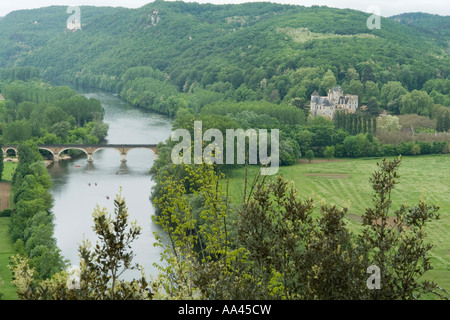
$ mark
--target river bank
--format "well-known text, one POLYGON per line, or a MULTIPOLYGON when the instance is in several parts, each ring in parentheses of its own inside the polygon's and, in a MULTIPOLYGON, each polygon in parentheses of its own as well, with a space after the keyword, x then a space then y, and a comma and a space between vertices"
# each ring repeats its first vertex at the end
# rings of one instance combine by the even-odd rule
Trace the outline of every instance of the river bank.
POLYGON ((11 283, 12 277, 12 272, 8 269, 10 257, 15 254, 14 247, 9 233, 10 217, 0 217, 0 279, 4 282, 0 284, 0 292, 3 296, 0 298, 3 300, 17 300, 17 295, 15 286, 11 283))
MULTIPOLYGON (((146 274, 156 274, 153 264, 160 262, 160 248, 153 246, 155 240, 154 233, 157 229, 152 220, 154 209, 149 197, 154 183, 149 172, 156 155, 150 150, 142 149, 131 150, 127 156, 127 162, 121 162, 121 154, 115 150, 105 149, 94 153, 93 162, 88 162, 85 155, 62 161, 48 163, 48 168, 53 184, 51 191, 54 199, 53 211, 55 216, 55 237, 63 255, 73 264, 78 264, 78 246, 85 239, 89 239, 94 245, 96 237, 92 230, 92 213, 96 207, 105 208, 111 215, 114 211, 114 197, 121 189, 127 205, 130 216, 130 221, 135 221, 142 229, 142 233, 131 248, 136 255, 134 262, 141 264, 145 270, 146 274)), ((104 122, 109 124, 109 128, 105 144, 156 144, 169 138, 172 128, 171 118, 144 110, 136 109, 115 95, 108 93, 96 91, 92 92, 80 90, 80 94, 100 100, 105 110, 104 122)))
MULTIPOLYGON (((62 155, 58 158, 61 159, 58 161, 67 160, 71 160, 72 158, 71 156, 67 155, 62 155)), ((44 160, 46 167, 50 166, 54 161, 52 160, 44 160)))

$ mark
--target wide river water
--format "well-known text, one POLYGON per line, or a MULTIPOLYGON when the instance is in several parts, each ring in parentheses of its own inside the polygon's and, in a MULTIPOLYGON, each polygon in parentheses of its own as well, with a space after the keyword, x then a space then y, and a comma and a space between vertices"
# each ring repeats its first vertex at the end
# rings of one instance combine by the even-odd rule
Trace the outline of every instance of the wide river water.
MULTIPOLYGON (((161 249, 153 245, 155 241, 153 232, 158 229, 150 217, 154 214, 154 208, 149 198, 153 184, 149 170, 152 166, 155 156, 151 150, 143 149, 135 149, 128 152, 126 164, 121 162, 120 152, 113 150, 100 150, 94 154, 92 163, 87 163, 87 156, 53 163, 48 168, 54 184, 51 190, 54 198, 55 232, 55 237, 64 257, 75 265, 79 265, 78 248, 83 239, 89 239, 94 246, 98 239, 92 229, 93 223, 92 214, 97 205, 102 208, 106 208, 112 214, 114 210, 114 199, 122 187, 122 195, 125 199, 130 217, 130 221, 137 221, 137 225, 141 226, 143 234, 132 244, 132 249, 136 256, 133 261, 143 266, 145 273, 155 275, 157 270, 152 263, 159 262, 161 249)), ((95 98, 100 100, 105 110, 104 122, 110 124, 106 144, 156 144, 169 138, 172 127, 171 120, 164 116, 134 108, 116 96, 108 93, 100 92, 79 92, 89 98, 95 98)), ((135 277, 140 275, 129 271, 125 278, 135 277)))

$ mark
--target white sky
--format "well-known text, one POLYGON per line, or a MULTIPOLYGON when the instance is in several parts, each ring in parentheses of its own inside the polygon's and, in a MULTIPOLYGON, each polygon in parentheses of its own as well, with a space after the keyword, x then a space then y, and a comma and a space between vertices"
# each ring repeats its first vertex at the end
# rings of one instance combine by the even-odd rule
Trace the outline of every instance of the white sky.
MULTIPOLYGON (((386 17, 406 12, 423 12, 442 15, 450 15, 450 4, 449 0, 271 0, 270 2, 308 6, 315 5, 325 5, 329 7, 342 8, 349 8, 367 12, 370 6, 378 6, 380 9, 380 14, 386 17)), ((148 3, 153 2, 152 0, 37 0, 0 0, 0 17, 5 15, 14 10, 40 8, 54 5, 71 6, 80 6, 84 5, 99 6, 110 6, 114 7, 119 6, 131 8, 138 8, 148 3)), ((195 2, 204 3, 223 4, 262 1, 268 0, 196 0, 195 2)), ((186 2, 194 2, 191 0, 183 0, 186 2)))

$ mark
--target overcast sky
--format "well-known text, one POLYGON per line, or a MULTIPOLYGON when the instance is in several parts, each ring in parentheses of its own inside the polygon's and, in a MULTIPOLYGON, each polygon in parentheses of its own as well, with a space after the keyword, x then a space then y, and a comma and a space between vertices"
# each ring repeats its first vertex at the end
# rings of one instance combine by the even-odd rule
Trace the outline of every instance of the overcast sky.
MULTIPOLYGON (((325 5, 330 7, 343 8, 349 8, 367 12, 370 6, 378 6, 380 9, 380 14, 386 17, 406 12, 423 12, 444 15, 450 15, 450 7, 449 0, 354 0, 272 0, 271 2, 309 6, 314 5, 325 5)), ((0 0, 0 17, 5 15, 12 11, 22 9, 30 9, 55 5, 72 6, 92 5, 93 6, 119 6, 131 8, 137 8, 154 1, 150 0, 0 0)), ((195 2, 204 3, 222 4, 227 3, 237 3, 261 1, 262 0, 196 0, 195 2)), ((191 0, 185 0, 185 2, 194 2, 191 0)))

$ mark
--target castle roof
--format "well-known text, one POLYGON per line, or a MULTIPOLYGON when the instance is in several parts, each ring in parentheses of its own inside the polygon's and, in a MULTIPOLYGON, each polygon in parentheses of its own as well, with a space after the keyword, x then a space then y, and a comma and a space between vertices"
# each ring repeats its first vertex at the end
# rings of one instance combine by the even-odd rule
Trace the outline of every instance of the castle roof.
POLYGON ((339 97, 339 104, 347 104, 349 100, 351 97, 347 95, 345 97, 343 96, 339 97))
POLYGON ((318 90, 314 90, 314 93, 313 91, 312 96, 319 96, 318 92, 316 91, 318 90))
POLYGON ((326 98, 320 98, 320 104, 323 106, 331 106, 329 107, 333 106, 333 103, 331 102, 326 98))
POLYGON ((325 107, 331 107, 335 105, 330 101, 329 101, 327 97, 320 97, 317 95, 313 95, 312 94, 311 99, 312 97, 311 102, 316 104, 321 105, 325 107))
POLYGON ((342 88, 339 86, 338 86, 331 88, 330 91, 342 91, 342 88))

